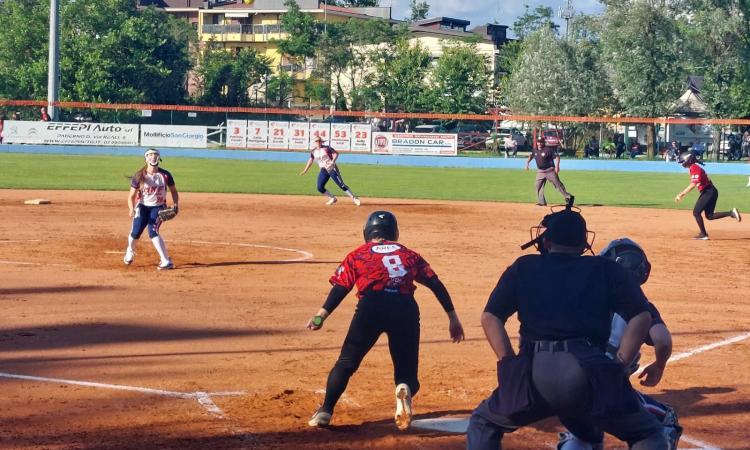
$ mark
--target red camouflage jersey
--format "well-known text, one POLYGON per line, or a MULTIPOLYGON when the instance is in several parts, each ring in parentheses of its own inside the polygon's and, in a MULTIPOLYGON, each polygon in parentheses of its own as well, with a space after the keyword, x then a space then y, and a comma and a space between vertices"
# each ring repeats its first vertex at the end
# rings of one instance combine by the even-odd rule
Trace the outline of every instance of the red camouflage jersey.
POLYGON ((697 164, 693 164, 689 167, 689 171, 691 176, 691 183, 697 184, 699 191, 701 191, 713 185, 711 181, 704 170, 697 164))
POLYGON ((360 299, 369 291, 380 291, 412 295, 416 289, 414 281, 424 283, 435 275, 429 264, 417 253, 396 242, 384 241, 382 243, 372 242, 364 244, 348 254, 329 281, 350 290, 356 285, 358 290, 357 295, 360 299))

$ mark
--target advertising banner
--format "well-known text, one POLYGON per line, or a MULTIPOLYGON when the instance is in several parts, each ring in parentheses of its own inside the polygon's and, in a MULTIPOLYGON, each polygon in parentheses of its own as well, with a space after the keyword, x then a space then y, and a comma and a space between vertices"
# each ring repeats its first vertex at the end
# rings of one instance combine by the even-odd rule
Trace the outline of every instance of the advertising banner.
POLYGON ((268 121, 248 121, 248 126, 247 147, 254 149, 262 149, 264 150, 268 148, 269 125, 268 121))
POLYGON ((274 150, 289 150, 289 122, 285 121, 268 121, 268 148, 274 150))
POLYGON ((311 148, 315 146, 315 138, 319 136, 326 142, 324 143, 334 147, 334 149, 339 150, 337 146, 329 142, 331 138, 331 123, 323 123, 311 122, 310 125, 310 140, 309 144, 311 148))
POLYGON ((64 122, 20 121, 5 120, 4 125, 4 143, 41 144, 71 145, 124 146, 138 146, 138 137, 139 129, 138 125, 128 124, 94 123, 64 122))
POLYGON ((308 150, 310 147, 309 143, 310 141, 309 135, 310 129, 308 122, 289 122, 289 129, 290 134, 289 141, 289 149, 294 150, 308 150))
POLYGON ((162 125, 144 125, 141 125, 141 146, 152 147, 207 148, 207 127, 203 126, 162 125))
POLYGON ((347 123, 331 123, 331 132, 330 145, 338 151, 351 151, 351 125, 347 123))
POLYGON ((247 121, 243 120, 227 120, 227 148, 247 148, 247 121))
POLYGON ((382 154, 421 155, 442 156, 457 156, 457 134, 427 133, 398 133, 376 132, 373 134, 372 149, 373 153, 382 154))
POLYGON ((354 152, 368 152, 372 149, 371 140, 371 133, 372 128, 370 124, 352 123, 351 125, 351 150, 354 152))

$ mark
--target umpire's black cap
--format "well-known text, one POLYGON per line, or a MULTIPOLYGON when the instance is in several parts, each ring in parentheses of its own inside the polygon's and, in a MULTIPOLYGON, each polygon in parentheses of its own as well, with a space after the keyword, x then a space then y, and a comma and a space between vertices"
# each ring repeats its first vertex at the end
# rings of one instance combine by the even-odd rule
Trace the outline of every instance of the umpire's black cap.
POLYGON ((550 241, 559 245, 571 247, 587 247, 588 243, 587 239, 588 235, 586 221, 579 212, 568 209, 552 214, 546 217, 542 225, 546 227, 543 237, 550 241))

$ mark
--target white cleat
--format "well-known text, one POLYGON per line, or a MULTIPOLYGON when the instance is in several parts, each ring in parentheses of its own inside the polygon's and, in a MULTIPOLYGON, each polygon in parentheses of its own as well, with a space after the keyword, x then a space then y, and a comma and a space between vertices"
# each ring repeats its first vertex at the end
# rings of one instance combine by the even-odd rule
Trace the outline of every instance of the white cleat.
POLYGON ((174 268, 174 265, 171 260, 167 260, 160 263, 157 267, 158 270, 170 270, 174 268))
POLYGON ((357 197, 353 197, 353 201, 356 206, 360 206, 361 204, 361 202, 359 198, 357 197))
POLYGON ((736 209, 738 208, 733 208, 732 211, 732 217, 739 222, 743 221, 742 220, 740 212, 736 209))
POLYGON ((325 427, 329 425, 331 420, 332 415, 330 413, 320 410, 316 411, 308 422, 308 425, 312 427, 325 427))
POLYGON ((335 204, 337 202, 337 198, 335 197, 331 197, 326 203, 326 205, 330 205, 328 206, 335 204))
POLYGON ((396 403, 395 422, 398 429, 403 431, 409 428, 412 418, 412 400, 410 388, 407 384, 403 383, 397 385, 395 393, 396 397, 396 403))
POLYGON ((126 265, 130 265, 133 262, 135 254, 130 248, 126 249, 125 255, 123 261, 126 265))

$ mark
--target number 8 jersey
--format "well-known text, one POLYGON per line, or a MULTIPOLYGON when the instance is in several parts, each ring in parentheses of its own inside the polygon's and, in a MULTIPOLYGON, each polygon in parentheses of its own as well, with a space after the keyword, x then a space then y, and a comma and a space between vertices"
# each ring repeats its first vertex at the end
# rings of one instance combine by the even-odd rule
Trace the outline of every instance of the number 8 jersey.
POLYGON ((435 275, 429 264, 417 253, 396 242, 385 241, 381 242, 371 242, 364 244, 348 254, 329 281, 350 290, 356 285, 358 290, 357 295, 360 299, 367 293, 373 291, 412 295, 416 289, 414 282, 424 283, 435 275))

